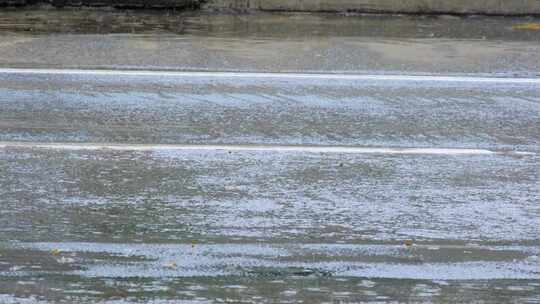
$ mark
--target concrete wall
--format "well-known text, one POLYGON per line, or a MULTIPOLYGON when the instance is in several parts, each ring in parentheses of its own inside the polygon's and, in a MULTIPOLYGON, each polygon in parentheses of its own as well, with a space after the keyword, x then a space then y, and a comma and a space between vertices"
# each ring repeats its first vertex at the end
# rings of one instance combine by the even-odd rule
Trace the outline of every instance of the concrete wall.
POLYGON ((352 12, 375 13, 408 13, 461 14, 482 14, 505 15, 536 15, 540 14, 540 0, 209 0, 205 7, 216 9, 258 10, 271 11, 295 11, 318 12, 352 12))
POLYGON ((0 0, 0 6, 17 6, 37 4, 51 4, 55 6, 101 6, 124 7, 160 8, 199 8, 204 0, 0 0))
POLYGON ((0 5, 21 5, 39 3, 51 3, 58 6, 69 5, 77 6, 82 5, 93 6, 140 7, 157 8, 161 7, 176 8, 199 8, 202 3, 202 8, 221 10, 219 9, 279 11, 316 12, 346 12, 379 13, 448 14, 480 14, 503 15, 540 15, 540 0, 0 0, 0 5))

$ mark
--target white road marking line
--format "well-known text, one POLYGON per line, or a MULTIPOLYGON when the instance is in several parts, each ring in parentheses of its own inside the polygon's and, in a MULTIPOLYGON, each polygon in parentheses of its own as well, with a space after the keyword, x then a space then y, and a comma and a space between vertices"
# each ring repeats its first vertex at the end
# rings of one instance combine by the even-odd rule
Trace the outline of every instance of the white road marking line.
POLYGON ((176 145, 160 144, 111 144, 89 143, 52 143, 30 142, 0 142, 0 149, 13 148, 67 150, 102 150, 125 151, 229 151, 251 151, 274 152, 297 152, 320 153, 365 154, 386 154, 433 155, 489 155, 502 154, 525 155, 533 155, 537 154, 533 152, 521 152, 517 151, 503 152, 494 151, 483 149, 438 148, 391 148, 369 147, 335 146, 312 146, 290 145, 184 145, 180 144, 176 145))
POLYGON ((434 75, 430 76, 410 75, 380 75, 358 74, 326 74, 290 73, 224 72, 192 72, 170 71, 130 70, 93 70, 71 69, 46 69, 0 68, 0 74, 19 74, 42 75, 73 75, 108 76, 148 76, 161 77, 212 78, 237 78, 280 79, 308 79, 331 80, 366 80, 389 81, 453 82, 478 83, 496 83, 519 84, 540 84, 540 78, 487 77, 461 76, 442 76, 434 75))

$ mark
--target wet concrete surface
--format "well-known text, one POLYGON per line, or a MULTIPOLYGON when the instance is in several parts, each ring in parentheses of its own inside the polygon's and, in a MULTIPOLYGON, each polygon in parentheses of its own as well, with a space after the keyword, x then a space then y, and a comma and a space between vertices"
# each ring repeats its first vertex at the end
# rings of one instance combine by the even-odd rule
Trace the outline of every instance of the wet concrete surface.
POLYGON ((517 30, 518 25, 536 22, 529 18, 442 18, 306 15, 187 15, 84 10, 0 12, 0 66, 29 67, 33 70, 0 70, 0 303, 104 302, 109 303, 308 302, 503 302, 540 303, 540 130, 540 88, 537 78, 508 77, 537 75, 539 31, 517 30), (267 74, 126 72, 129 68, 163 70, 323 71, 324 75, 267 74), (45 67, 109 68, 107 72, 38 70, 45 67), (332 77, 338 72, 371 71, 379 77, 332 77), (387 74, 433 74, 426 78, 383 76, 387 74), (439 73, 462 75, 447 78, 439 73))
POLYGON ((290 71, 398 73, 407 74, 445 73, 458 74, 467 73, 537 75, 539 70, 540 31, 525 29, 519 25, 539 23, 537 18, 434 17, 307 14, 255 14, 229 15, 206 13, 188 13, 137 11, 120 12, 112 10, 8 10, 0 12, 0 66, 7 67, 115 68, 231 71, 290 71), (279 60, 275 60, 275 54, 280 54, 279 60))

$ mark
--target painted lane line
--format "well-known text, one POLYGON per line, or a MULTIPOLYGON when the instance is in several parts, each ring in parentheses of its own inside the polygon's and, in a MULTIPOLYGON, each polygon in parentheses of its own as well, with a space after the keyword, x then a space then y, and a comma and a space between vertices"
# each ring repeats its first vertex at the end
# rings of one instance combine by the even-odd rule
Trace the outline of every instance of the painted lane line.
POLYGON ((392 148, 370 147, 334 146, 312 146, 290 145, 184 145, 180 144, 176 145, 160 144, 122 144, 78 143, 53 143, 31 142, 0 142, 0 149, 14 148, 35 149, 72 150, 102 150, 125 151, 219 151, 278 152, 296 152, 319 153, 356 154, 397 154, 420 155, 492 155, 501 154, 524 155, 533 155, 537 154, 533 152, 524 152, 516 151, 504 152, 481 149, 439 148, 392 148))
POLYGON ((410 75, 380 75, 358 74, 324 74, 292 73, 228 72, 192 72, 170 71, 132 70, 93 70, 71 69, 40 69, 8 68, 0 68, 0 74, 55 75, 122 76, 174 77, 195 78, 242 78, 251 79, 255 78, 262 79, 296 79, 337 80, 360 80, 391 81, 441 82, 482 83, 532 84, 540 84, 540 78, 489 77, 459 76, 440 76, 434 75, 430 76, 410 75))

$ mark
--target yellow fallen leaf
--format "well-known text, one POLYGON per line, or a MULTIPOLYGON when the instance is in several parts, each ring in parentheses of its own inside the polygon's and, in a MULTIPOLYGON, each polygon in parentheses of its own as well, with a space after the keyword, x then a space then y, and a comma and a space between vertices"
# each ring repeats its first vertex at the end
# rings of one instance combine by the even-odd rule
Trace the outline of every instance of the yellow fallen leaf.
POLYGON ((411 240, 405 240, 404 244, 407 246, 412 246, 413 245, 413 241, 411 240))
POLYGON ((532 30, 540 30, 540 23, 522 23, 524 24, 520 24, 513 26, 513 29, 532 30))
POLYGON ((53 249, 51 252, 52 254, 56 256, 60 254, 61 252, 61 250, 59 249, 53 249))

